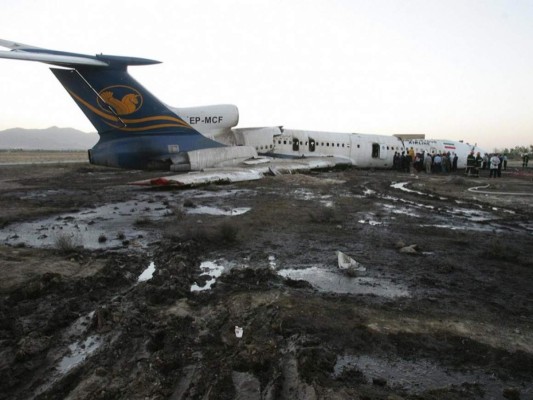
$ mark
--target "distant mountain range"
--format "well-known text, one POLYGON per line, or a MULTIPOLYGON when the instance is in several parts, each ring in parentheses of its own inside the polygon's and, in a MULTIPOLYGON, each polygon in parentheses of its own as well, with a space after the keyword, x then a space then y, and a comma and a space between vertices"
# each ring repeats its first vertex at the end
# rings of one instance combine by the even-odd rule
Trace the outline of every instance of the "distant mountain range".
POLYGON ((50 127, 46 129, 32 129, 14 128, 0 131, 0 149, 46 150, 86 150, 92 148, 100 138, 96 132, 87 133, 71 128, 50 127))

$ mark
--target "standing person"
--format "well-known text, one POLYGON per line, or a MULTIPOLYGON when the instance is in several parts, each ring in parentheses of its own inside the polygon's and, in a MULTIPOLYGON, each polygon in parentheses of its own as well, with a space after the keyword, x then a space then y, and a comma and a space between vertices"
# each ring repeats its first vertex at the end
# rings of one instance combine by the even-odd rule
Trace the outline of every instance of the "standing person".
POLYGON ((487 153, 485 153, 483 157, 482 169, 485 170, 489 165, 489 158, 487 153))
POLYGON ((446 173, 449 172, 449 161, 448 156, 444 153, 441 158, 441 168, 442 172, 446 173))
POLYGON ((409 174, 412 167, 412 160, 410 155, 408 151, 407 153, 404 157, 402 163, 403 161, 403 171, 409 174))
POLYGON ((523 160, 523 168, 526 168, 528 165, 529 157, 528 153, 525 153, 522 158, 523 160))
POLYGON ((431 173, 431 169, 433 161, 433 160, 429 152, 428 152, 425 157, 424 160, 424 165, 426 173, 429 174, 431 173))
POLYGON ((473 173, 473 170, 475 166, 476 161, 473 150, 468 156, 467 159, 467 163, 466 174, 469 175, 473 173))
POLYGON ((500 153, 498 156, 498 157, 500 161, 499 166, 498 164, 497 176, 500 177, 501 177, 501 173, 503 164, 503 157, 500 153))
POLYGON ((454 153, 452 164, 452 168, 455 173, 457 171, 458 157, 456 153, 454 153))
POLYGON ((410 171, 407 172, 412 172, 413 168, 414 168, 414 164, 416 155, 415 151, 413 147, 411 147, 408 152, 408 156, 410 157, 410 171))
POLYGON ((495 154, 490 158, 490 173, 489 178, 496 178, 497 176, 498 171, 498 167, 500 163, 500 161, 499 157, 495 154))
POLYGON ((481 157, 480 152, 477 152, 476 159, 476 173, 478 173, 478 169, 482 167, 482 162, 483 158, 481 157))
POLYGON ((506 154, 504 154, 503 157, 503 169, 506 170, 508 158, 506 154))
POLYGON ((441 167, 442 162, 442 158, 440 154, 441 153, 437 153, 433 159, 434 169, 435 172, 440 173, 442 170, 442 165, 441 167))

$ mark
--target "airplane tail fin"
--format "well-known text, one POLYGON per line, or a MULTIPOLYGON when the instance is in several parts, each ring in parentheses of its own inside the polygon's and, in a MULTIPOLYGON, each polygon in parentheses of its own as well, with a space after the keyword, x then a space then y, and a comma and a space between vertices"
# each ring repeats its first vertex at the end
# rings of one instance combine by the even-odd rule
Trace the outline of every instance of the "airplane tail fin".
POLYGON ((132 78, 127 71, 128 66, 148 65, 160 62, 142 58, 106 55, 100 54, 95 56, 51 50, 0 39, 0 46, 9 48, 11 51, 0 51, 0 58, 42 62, 63 68, 50 68, 54 74, 94 126, 100 135, 100 140, 89 152, 90 163, 125 168, 144 169, 148 168, 169 169, 171 165, 178 170, 188 170, 192 168, 189 154, 197 155, 198 150, 223 147, 223 144, 204 136, 132 78))
POLYGON ((126 67, 136 65, 147 65, 159 63, 159 61, 141 58, 106 55, 101 54, 93 56, 75 53, 51 50, 20 43, 0 39, 0 46, 8 48, 12 51, 0 51, 0 58, 14 59, 41 62, 67 68, 52 68, 52 71, 101 135, 111 132, 148 133, 161 133, 185 130, 189 133, 196 132, 174 112, 145 89, 128 74, 126 67))
POLYGON ((73 69, 65 69, 51 68, 52 71, 97 130, 100 135, 113 132, 132 133, 179 133, 185 131, 190 134, 195 130, 131 77, 125 68, 79 68, 73 69))

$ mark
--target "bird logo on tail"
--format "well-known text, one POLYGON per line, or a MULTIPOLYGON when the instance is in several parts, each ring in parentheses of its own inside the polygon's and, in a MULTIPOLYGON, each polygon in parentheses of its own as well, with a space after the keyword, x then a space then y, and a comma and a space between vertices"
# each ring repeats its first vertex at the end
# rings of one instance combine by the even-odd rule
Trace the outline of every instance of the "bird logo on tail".
POLYGON ((107 113, 109 113, 109 106, 111 106, 119 116, 128 115, 133 113, 142 108, 143 98, 139 92, 131 87, 127 86, 117 85, 115 86, 107 87, 100 91, 97 100, 99 107, 107 113))

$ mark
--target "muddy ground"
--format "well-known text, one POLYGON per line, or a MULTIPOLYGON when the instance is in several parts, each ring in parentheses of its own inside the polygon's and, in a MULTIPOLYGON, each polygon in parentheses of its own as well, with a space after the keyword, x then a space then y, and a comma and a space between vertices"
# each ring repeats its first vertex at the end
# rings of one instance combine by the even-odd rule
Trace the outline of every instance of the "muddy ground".
POLYGON ((499 179, 490 181, 484 170, 478 179, 456 175, 415 175, 355 169, 271 177, 259 181, 182 190, 153 190, 124 185, 155 174, 73 165, 0 166, 0 399, 533 399, 533 173, 512 168, 499 179), (347 271, 337 268, 337 250, 355 259, 365 270, 347 271))

